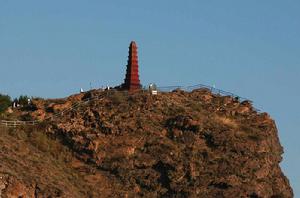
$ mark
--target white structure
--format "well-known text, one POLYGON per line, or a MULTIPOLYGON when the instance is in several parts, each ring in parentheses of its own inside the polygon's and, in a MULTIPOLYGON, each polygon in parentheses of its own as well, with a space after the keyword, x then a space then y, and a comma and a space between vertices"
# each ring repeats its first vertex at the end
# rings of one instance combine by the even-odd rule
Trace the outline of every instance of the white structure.
POLYGON ((149 90, 152 95, 157 95, 158 94, 157 87, 154 83, 151 83, 149 86, 149 90))

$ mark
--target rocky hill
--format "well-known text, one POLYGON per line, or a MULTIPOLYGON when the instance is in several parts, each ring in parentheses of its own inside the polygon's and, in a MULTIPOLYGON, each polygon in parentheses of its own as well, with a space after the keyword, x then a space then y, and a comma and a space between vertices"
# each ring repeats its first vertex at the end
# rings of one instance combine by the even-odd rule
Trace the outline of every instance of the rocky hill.
POLYGON ((238 99, 227 96, 214 95, 209 90, 199 89, 192 92, 186 92, 178 90, 170 93, 160 93, 155 97, 144 91, 130 93, 111 90, 107 91, 96 90, 62 99, 52 100, 35 100, 28 114, 34 119, 44 120, 39 129, 23 129, 24 139, 18 139, 27 150, 8 146, 7 140, 11 139, 10 144, 15 145, 16 137, 6 132, 6 136, 1 139, 7 145, 1 148, 0 159, 6 163, 0 163, 0 195, 8 197, 14 193, 22 197, 154 197, 259 197, 285 198, 294 197, 287 178, 283 174, 279 165, 282 159, 283 149, 280 144, 275 123, 267 113, 259 113, 254 109, 249 101, 240 102, 238 99), (32 130, 37 134, 42 133, 45 140, 35 142, 31 135, 32 130), (45 153, 44 145, 52 145, 47 148, 45 153), (18 184, 20 188, 13 189, 18 184), (97 99, 87 101, 92 98, 97 99))

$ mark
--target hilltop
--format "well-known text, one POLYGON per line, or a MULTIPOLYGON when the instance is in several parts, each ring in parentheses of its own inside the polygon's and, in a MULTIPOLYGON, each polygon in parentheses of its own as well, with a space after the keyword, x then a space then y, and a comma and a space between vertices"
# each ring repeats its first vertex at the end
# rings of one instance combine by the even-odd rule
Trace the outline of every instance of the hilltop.
POLYGON ((32 106, 18 115, 43 122, 37 127, 12 130, 1 133, 1 148, 0 158, 3 162, 0 167, 0 192, 3 196, 15 193, 19 196, 64 197, 253 197, 292 197, 293 193, 287 178, 283 174, 279 165, 282 159, 283 149, 280 144, 275 123, 267 113, 256 112, 250 101, 240 101, 233 97, 216 95, 204 88, 189 92, 178 90, 168 93, 159 93, 156 97, 144 91, 138 91, 131 93, 112 90, 107 91, 95 90, 71 96, 67 98, 47 100, 41 99, 34 100, 32 106), (15 190, 14 186, 22 186, 15 190))

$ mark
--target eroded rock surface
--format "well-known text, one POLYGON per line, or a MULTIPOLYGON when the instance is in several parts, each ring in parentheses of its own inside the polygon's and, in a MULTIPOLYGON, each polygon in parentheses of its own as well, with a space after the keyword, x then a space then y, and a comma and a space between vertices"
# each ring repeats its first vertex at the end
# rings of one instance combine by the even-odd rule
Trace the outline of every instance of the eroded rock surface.
MULTIPOLYGON (((283 174, 279 166, 283 151, 278 138, 276 126, 274 122, 267 113, 259 113, 254 109, 249 101, 240 102, 236 99, 226 96, 217 96, 204 89, 200 89, 189 93, 180 90, 170 93, 161 93, 156 96, 152 96, 145 92, 128 93, 111 91, 93 91, 77 97, 73 100, 60 101, 59 107, 53 103, 40 105, 37 111, 47 117, 64 110, 63 116, 54 116, 48 128, 48 132, 59 139, 72 150, 80 161, 95 168, 105 174, 106 181, 111 183, 106 186, 114 186, 115 191, 110 189, 109 197, 253 197, 289 197, 293 196, 288 180, 283 174), (69 111, 64 111, 77 102, 97 96, 99 99, 84 103, 69 111), (47 111, 50 107, 54 111, 47 111)), ((91 197, 104 197, 106 196, 95 193, 91 197)), ((93 177, 89 176, 86 181, 93 180, 93 177)), ((101 187, 105 192, 105 185, 101 187)))

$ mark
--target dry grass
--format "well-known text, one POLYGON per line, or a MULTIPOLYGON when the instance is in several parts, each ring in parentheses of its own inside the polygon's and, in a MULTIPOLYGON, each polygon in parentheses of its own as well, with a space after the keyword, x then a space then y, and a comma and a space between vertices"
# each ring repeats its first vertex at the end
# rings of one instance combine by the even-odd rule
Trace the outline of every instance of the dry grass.
POLYGON ((1 164, 0 169, 0 173, 16 177, 28 186, 32 186, 36 183, 38 184, 42 191, 49 192, 53 191, 55 189, 59 189, 63 190, 64 194, 68 194, 72 197, 88 197, 89 192, 93 188, 84 180, 81 172, 72 167, 72 163, 75 159, 70 151, 56 140, 50 138, 42 131, 35 130, 34 128, 28 129, 23 128, 15 129, 0 128, 0 158, 1 164))

